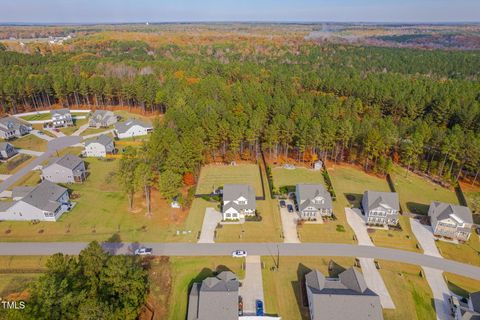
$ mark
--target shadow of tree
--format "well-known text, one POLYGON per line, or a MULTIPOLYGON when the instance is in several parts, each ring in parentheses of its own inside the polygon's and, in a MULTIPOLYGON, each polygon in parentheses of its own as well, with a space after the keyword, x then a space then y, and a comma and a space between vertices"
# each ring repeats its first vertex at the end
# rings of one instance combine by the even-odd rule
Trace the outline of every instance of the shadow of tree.
POLYGON ((344 195, 349 204, 356 208, 360 208, 361 206, 361 201, 363 196, 362 194, 354 193, 344 193, 344 195))
POLYGON ((408 202, 406 203, 408 211, 415 214, 428 215, 429 205, 413 202, 408 202))
POLYGON ((106 241, 102 243, 102 247, 109 253, 111 254, 115 254, 119 251, 118 250, 122 248, 124 244, 123 244, 120 236, 118 233, 114 233, 113 235, 109 237, 106 241))

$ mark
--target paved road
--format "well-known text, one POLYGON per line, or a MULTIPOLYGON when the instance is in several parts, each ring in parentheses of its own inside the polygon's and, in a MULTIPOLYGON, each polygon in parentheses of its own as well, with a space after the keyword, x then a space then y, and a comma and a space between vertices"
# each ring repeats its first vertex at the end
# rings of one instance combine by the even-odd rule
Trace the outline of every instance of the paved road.
MULTIPOLYGON (((480 280, 480 267, 413 252, 381 247, 376 247, 346 244, 316 243, 289 244, 281 243, 220 243, 208 244, 186 243, 142 243, 142 245, 153 248, 155 255, 176 256, 230 256, 233 251, 239 249, 248 251, 249 255, 276 256, 278 249, 281 256, 296 256, 359 257, 389 260, 429 267, 480 280)), ((0 242, 0 255, 49 255, 59 252, 67 254, 78 254, 88 243, 76 242, 0 242)), ((106 250, 119 254, 128 254, 140 245, 136 243, 114 243, 112 244, 103 244, 106 250)))
POLYGON ((35 159, 1 183, 0 184, 0 193, 4 191, 14 184, 34 168, 55 153, 55 152, 75 144, 80 142, 82 138, 78 137, 65 136, 65 137, 56 138, 48 142, 48 150, 40 156, 35 159))

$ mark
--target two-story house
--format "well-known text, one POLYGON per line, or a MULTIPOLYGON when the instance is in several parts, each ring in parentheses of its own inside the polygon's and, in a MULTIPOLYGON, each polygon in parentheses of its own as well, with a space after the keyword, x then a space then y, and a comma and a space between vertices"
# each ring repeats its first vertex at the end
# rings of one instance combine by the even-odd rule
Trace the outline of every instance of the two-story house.
POLYGON ((29 133, 32 129, 32 125, 27 122, 15 117, 9 116, 8 117, 0 118, 0 138, 5 140, 9 140, 14 138, 18 138, 29 133))
POLYGON ((32 189, 23 188, 26 193, 20 200, 8 202, 3 200, 0 204, 0 221, 5 220, 18 220, 29 221, 33 220, 46 221, 57 221, 64 212, 70 210, 71 206, 68 190, 47 180, 45 180, 32 189))
POLYGON ((366 224, 373 225, 394 226, 398 225, 399 219, 399 199, 397 193, 389 192, 366 191, 363 196, 362 201, 362 207, 366 220, 366 224))
POLYGON ((85 164, 83 160, 77 156, 68 154, 60 158, 55 158, 51 159, 47 165, 43 167, 42 171, 41 178, 56 183, 68 183, 83 182, 86 178, 86 169, 85 164))
POLYGON ((135 119, 128 119, 127 121, 115 124, 114 134, 120 139, 124 139, 133 137, 138 136, 142 136, 146 135, 151 132, 153 128, 151 124, 135 119))
POLYGON ((90 116, 89 123, 89 127, 102 128, 106 128, 110 126, 115 124, 117 121, 117 117, 112 111, 104 110, 97 110, 90 116))
POLYGON ((480 291, 478 292, 474 292, 470 293, 467 301, 465 302, 459 299, 455 296, 451 296, 451 303, 453 311, 454 320, 480 320, 480 291))
POLYGON ((245 218, 245 216, 249 216, 255 215, 256 211, 256 203, 255 192, 253 188, 249 185, 237 184, 226 184, 223 188, 223 197, 222 208, 223 220, 235 220, 245 218))
POLYGON ((308 219, 317 218, 325 216, 332 216, 333 212, 331 195, 325 188, 322 184, 297 184, 296 187, 296 198, 298 209, 298 213, 301 219, 308 219))
POLYGON ((83 154, 87 157, 105 157, 109 154, 115 154, 115 147, 114 142, 112 138, 103 134, 93 138, 85 142, 85 148, 83 154))
POLYGON ((59 109, 51 110, 51 115, 52 119, 51 121, 54 127, 62 127, 73 126, 73 121, 72 116, 69 109, 63 108, 65 109, 59 109))
POLYGON ((446 203, 436 202, 432 202, 429 208, 428 215, 431 219, 431 223, 434 235, 462 241, 467 241, 470 237, 473 221, 472 213, 468 207, 446 203))
POLYGON ((12 157, 18 153, 15 148, 12 144, 6 142, 2 142, 1 144, 0 142, 0 160, 6 160, 12 157))

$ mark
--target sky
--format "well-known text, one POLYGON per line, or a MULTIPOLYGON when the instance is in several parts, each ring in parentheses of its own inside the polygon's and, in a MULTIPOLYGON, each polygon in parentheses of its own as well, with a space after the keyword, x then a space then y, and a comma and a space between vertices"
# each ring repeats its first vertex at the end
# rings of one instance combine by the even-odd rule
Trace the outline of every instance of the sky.
POLYGON ((29 23, 100 23, 149 22, 249 21, 268 22, 321 22, 325 21, 340 22, 480 22, 480 0, 0 0, 0 23, 24 22, 29 23))

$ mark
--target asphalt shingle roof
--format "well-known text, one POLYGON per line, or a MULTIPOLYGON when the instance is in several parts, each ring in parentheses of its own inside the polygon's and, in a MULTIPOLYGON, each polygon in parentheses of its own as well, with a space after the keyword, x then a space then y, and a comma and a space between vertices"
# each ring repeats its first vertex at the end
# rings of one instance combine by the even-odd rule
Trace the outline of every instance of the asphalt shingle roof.
POLYGON ((85 144, 85 146, 87 146, 92 143, 98 143, 103 145, 106 146, 113 142, 113 139, 110 137, 104 134, 101 135, 86 141, 85 144))
POLYGON ((380 206, 385 205, 399 212, 399 201, 398 194, 393 192, 366 191, 364 197, 366 196, 368 201, 367 204, 368 208, 363 208, 369 211, 369 210, 377 208, 380 206))
POLYGON ((430 207, 434 209, 429 211, 431 217, 437 220, 443 220, 451 217, 451 215, 454 215, 462 220, 466 223, 473 224, 473 219, 472 214, 469 208, 464 206, 456 205, 447 203, 437 202, 432 202, 430 207))
POLYGON ((47 180, 44 180, 33 189, 33 190, 23 197, 21 201, 23 201, 31 205, 44 211, 54 212, 61 204, 57 200, 68 190, 47 180))
POLYGON ((317 209, 332 209, 332 201, 330 193, 326 190, 324 186, 320 184, 297 184, 296 187, 296 192, 298 199, 297 200, 300 212, 309 206, 314 207, 317 209), (318 196, 324 199, 324 203, 314 203, 313 200, 318 196))
POLYGON ((60 158, 55 158, 49 163, 47 167, 55 163, 61 166, 72 170, 77 167, 77 166, 83 162, 83 160, 77 156, 69 154, 67 154, 60 158))
POLYGON ((130 128, 136 125, 143 126, 141 127, 148 128, 152 128, 152 125, 143 121, 141 121, 137 119, 128 119, 127 121, 118 123, 115 124, 115 128, 119 133, 123 133, 127 132, 130 128))

